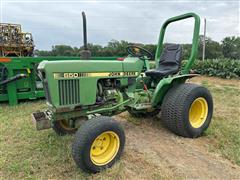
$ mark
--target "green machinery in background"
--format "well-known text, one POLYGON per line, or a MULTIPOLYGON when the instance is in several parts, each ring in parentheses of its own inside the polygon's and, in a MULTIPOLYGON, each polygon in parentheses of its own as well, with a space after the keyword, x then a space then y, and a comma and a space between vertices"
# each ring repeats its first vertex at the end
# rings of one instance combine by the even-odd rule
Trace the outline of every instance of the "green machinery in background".
POLYGON ((156 116, 161 110, 161 119, 168 129, 178 135, 191 138, 200 137, 210 124, 213 110, 213 104, 210 92, 205 87, 185 82, 190 78, 198 75, 196 74, 190 74, 190 69, 196 58, 199 39, 200 20, 199 16, 193 13, 188 13, 168 19, 162 26, 155 58, 156 65, 156 69, 150 69, 149 64, 149 60, 154 58, 150 52, 143 48, 135 45, 131 45, 127 47, 128 56, 121 61, 94 60, 90 57, 90 53, 84 52, 85 59, 75 61, 71 60, 61 61, 44 61, 40 63, 38 67, 39 75, 43 83, 45 93, 48 107, 46 111, 32 113, 32 116, 38 130, 53 128, 58 135, 73 134, 76 132, 72 147, 72 155, 75 162, 82 170, 89 172, 98 172, 113 165, 120 157, 123 151, 125 140, 124 130, 119 123, 109 116, 112 116, 127 110, 130 114, 137 117, 141 116, 156 116), (164 46, 163 42, 167 26, 171 23, 188 18, 194 18, 195 22, 192 43, 192 47, 191 54, 186 64, 182 68, 181 59, 182 49, 180 45, 176 44, 168 44, 164 46))
MULTIPOLYGON (((57 61, 88 59, 92 55, 88 49, 87 44, 86 17, 83 11, 83 27, 84 49, 80 53, 82 57, 25 57, 33 55, 34 46, 33 39, 31 33, 23 33, 21 30, 21 26, 17 24, 8 24, 4 23, 0 24, 0 102, 4 102, 8 101, 10 105, 17 105, 19 100, 28 99, 32 100, 38 98, 45 97, 43 89, 43 85, 37 73, 37 68, 38 64, 44 60, 52 61, 59 60, 57 61)), ((96 60, 117 60, 119 57, 91 57, 91 59, 96 60)))
MULTIPOLYGON (((35 99, 39 98, 44 97, 43 85, 40 79, 37 74, 37 67, 40 62, 46 59, 50 61, 61 60, 80 60, 80 57, 0 57, 0 102, 4 102, 8 101, 10 105, 17 105, 18 100, 29 99, 35 99)), ((104 59, 105 60, 114 60, 118 57, 93 57, 93 59, 100 60, 104 59)))

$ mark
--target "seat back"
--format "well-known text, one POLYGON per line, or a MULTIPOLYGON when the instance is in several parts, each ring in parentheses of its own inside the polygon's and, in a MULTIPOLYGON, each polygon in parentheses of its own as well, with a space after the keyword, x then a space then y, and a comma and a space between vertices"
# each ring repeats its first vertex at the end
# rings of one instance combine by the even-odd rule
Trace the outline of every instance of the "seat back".
POLYGON ((159 63, 159 68, 160 68, 164 66, 166 66, 171 67, 171 66, 176 68, 176 66, 178 70, 179 69, 181 65, 182 53, 182 49, 181 45, 177 44, 167 44, 164 49, 161 55, 159 63))
POLYGON ((155 69, 149 70, 145 72, 146 76, 149 76, 155 79, 160 79, 168 76, 169 75, 173 75, 179 72, 181 65, 182 49, 180 45, 173 44, 170 44, 166 45, 161 55, 159 62, 159 66, 155 69))

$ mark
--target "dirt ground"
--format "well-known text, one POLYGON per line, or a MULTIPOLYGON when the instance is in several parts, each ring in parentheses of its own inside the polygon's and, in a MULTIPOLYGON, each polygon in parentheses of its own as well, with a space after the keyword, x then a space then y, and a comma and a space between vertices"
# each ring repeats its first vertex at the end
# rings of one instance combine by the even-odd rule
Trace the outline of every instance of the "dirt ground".
POLYGON ((208 147, 210 143, 204 136, 197 139, 190 139, 178 137, 165 129, 158 119, 152 120, 142 120, 141 124, 137 125, 133 123, 127 123, 124 117, 129 115, 126 112, 116 117, 116 118, 121 121, 125 129, 127 139, 126 140, 125 154, 122 160, 127 162, 126 165, 132 170, 130 179, 142 179, 149 178, 149 174, 152 170, 152 177, 160 178, 195 179, 240 179, 240 167, 231 163, 231 162, 218 155, 208 151, 208 147), (141 167, 141 163, 144 169, 134 169, 134 166, 141 167))
MULTIPOLYGON (((161 121, 158 117, 152 120, 146 119, 142 119, 141 123, 126 123, 125 119, 129 119, 129 113, 123 113, 115 117, 121 121, 125 129, 127 139, 126 141, 125 154, 123 158, 127 162, 126 165, 133 162, 133 166, 141 167, 141 164, 146 164, 142 167, 147 167, 147 169, 133 170, 131 179, 148 179, 150 173, 152 178, 159 179, 159 178, 180 179, 240 179, 240 166, 236 165, 219 154, 209 151, 211 144, 214 144, 211 139, 205 136, 195 139, 183 138, 175 135, 169 131, 161 124, 161 121)), ((240 80, 230 80, 232 81, 211 77, 200 77, 196 77, 189 81, 199 84, 204 84, 205 81, 213 86, 234 86, 230 88, 240 88, 240 80)))
MULTIPOLYGON (((141 164, 147 164, 142 167, 147 167, 148 170, 135 170, 131 178, 138 179, 145 179, 149 177, 149 172, 154 171, 159 172, 155 174, 153 173, 151 177, 156 179, 160 178, 179 179, 240 179, 240 167, 220 155, 220 154, 209 151, 210 145, 214 143, 213 140, 205 136, 195 139, 183 138, 175 135, 166 129, 162 124, 160 119, 156 118, 152 120, 146 119, 142 119, 140 124, 136 125, 136 123, 127 123, 125 120, 129 113, 123 113, 115 117, 120 121, 121 121, 125 129, 127 139, 125 153, 123 160, 133 163, 137 166, 141 167, 141 164)), ((207 82, 213 86, 219 86, 232 85, 239 89, 240 87, 239 80, 226 80, 208 77, 207 82)), ((202 84, 206 81, 206 77, 198 77, 191 80, 191 82, 202 84)))

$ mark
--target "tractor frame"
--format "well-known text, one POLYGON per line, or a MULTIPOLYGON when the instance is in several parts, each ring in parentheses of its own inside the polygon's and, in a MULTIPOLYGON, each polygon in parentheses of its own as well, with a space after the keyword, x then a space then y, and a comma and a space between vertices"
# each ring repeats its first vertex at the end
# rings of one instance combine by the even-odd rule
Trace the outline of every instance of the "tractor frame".
MULTIPOLYGON (((153 116, 161 112, 162 119, 167 128, 177 135, 193 138, 199 137, 208 127, 211 121, 213 109, 213 104, 211 94, 206 88, 185 82, 188 79, 198 75, 189 73, 192 65, 196 59, 199 40, 200 18, 194 13, 188 13, 179 16, 173 17, 165 21, 161 29, 155 57, 156 71, 151 71, 148 60, 152 59, 151 53, 140 47, 132 45, 126 48, 130 55, 121 61, 91 60, 87 47, 86 45, 84 51, 85 60, 65 61, 44 61, 39 64, 38 69, 39 75, 43 82, 45 95, 47 100, 48 108, 45 112, 35 112, 32 116, 38 130, 46 129, 52 127, 59 135, 72 134, 76 133, 73 145, 73 158, 76 163, 82 170, 90 172, 98 172, 105 168, 112 166, 116 160, 120 158, 125 142, 125 137, 123 129, 120 124, 113 120, 110 116, 120 113, 127 110, 132 116, 153 116), (174 61, 170 58, 170 66, 166 65, 168 72, 174 72, 161 77, 148 75, 149 71, 159 74, 163 73, 158 70, 167 58, 163 55, 165 52, 163 43, 166 30, 168 25, 174 22, 189 18, 194 18, 194 27, 191 54, 186 64, 176 72, 171 70, 171 64, 174 61)), ((175 60, 176 56, 169 55, 175 60)))

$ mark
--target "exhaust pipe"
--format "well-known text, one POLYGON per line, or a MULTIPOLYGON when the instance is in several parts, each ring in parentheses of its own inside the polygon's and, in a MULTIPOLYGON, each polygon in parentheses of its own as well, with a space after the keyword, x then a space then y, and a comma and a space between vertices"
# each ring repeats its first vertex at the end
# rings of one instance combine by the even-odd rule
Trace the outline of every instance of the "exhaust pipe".
POLYGON ((86 25, 87 27, 86 21, 86 17, 85 12, 82 12, 83 26, 83 34, 84 46, 84 50, 88 50, 87 45, 87 29, 86 25))
POLYGON ((87 44, 87 25, 85 12, 83 10, 82 14, 83 24, 83 39, 84 47, 83 45, 84 49, 80 52, 81 58, 82 60, 86 60, 91 58, 91 53, 88 49, 87 44))

